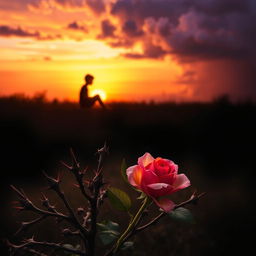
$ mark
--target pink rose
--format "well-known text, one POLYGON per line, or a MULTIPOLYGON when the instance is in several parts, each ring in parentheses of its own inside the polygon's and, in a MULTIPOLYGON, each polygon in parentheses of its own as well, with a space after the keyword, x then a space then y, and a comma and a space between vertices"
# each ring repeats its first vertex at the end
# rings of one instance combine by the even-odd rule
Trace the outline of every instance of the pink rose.
POLYGON ((171 211, 175 205, 172 201, 167 198, 161 198, 174 193, 175 192, 187 187, 190 186, 190 182, 185 174, 178 174, 178 167, 172 160, 164 159, 159 157, 155 159, 149 153, 145 153, 142 157, 138 158, 138 165, 130 166, 126 171, 127 176, 130 184, 142 191, 153 199, 157 205, 161 208, 166 212, 171 211))

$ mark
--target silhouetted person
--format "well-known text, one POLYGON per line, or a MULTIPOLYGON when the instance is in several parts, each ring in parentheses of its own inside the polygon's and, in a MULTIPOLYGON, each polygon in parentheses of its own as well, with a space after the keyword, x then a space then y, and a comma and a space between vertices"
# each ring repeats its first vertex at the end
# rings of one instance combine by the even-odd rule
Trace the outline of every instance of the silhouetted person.
POLYGON ((87 74, 84 79, 85 79, 85 83, 82 87, 80 91, 80 101, 79 101, 81 109, 82 108, 89 108, 91 107, 98 101, 101 106, 101 107, 105 108, 105 106, 99 95, 94 95, 96 96, 90 97, 88 95, 88 86, 93 84, 93 80, 94 78, 92 75, 88 74, 87 74))

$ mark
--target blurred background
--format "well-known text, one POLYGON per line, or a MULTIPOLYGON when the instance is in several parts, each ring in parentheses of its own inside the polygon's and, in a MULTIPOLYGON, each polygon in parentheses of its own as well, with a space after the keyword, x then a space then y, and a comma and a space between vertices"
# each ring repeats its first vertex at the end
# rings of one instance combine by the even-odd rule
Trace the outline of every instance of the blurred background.
MULTIPOLYGON (((46 183, 42 174, 43 170, 52 175, 62 172, 63 186, 74 206, 84 206, 81 197, 74 188, 71 175, 61 166, 60 161, 70 162, 69 149, 73 149, 79 161, 92 172, 97 164, 96 152, 106 141, 111 150, 104 168, 106 180, 129 193, 136 203, 136 193, 130 190, 120 177, 120 166, 124 157, 129 165, 135 165, 137 158, 146 152, 172 160, 179 165, 179 170, 190 178, 192 186, 174 195, 173 200, 178 203, 188 198, 196 190, 208 193, 197 206, 188 206, 196 218, 195 225, 176 223, 166 218, 136 238, 134 255, 226 255, 247 254, 254 248, 255 212, 254 203, 256 100, 255 28, 256 3, 252 0, 161 0, 16 0, 10 1, 0 0, 0 108, 1 176, 0 183, 1 226, 0 239, 20 240, 33 234, 39 239, 57 241, 64 239, 60 234, 60 227, 52 221, 43 222, 40 226, 16 237, 13 236, 22 220, 29 220, 33 215, 18 213, 13 208, 14 194, 10 188, 10 184, 24 189, 39 206, 42 190, 55 202, 57 198, 46 190, 46 183), (97 105, 90 109, 80 109, 78 102, 79 92, 86 74, 94 75, 94 84, 88 88, 90 97, 99 94, 107 107, 106 112, 97 105)), ((123 229, 127 215, 113 210, 107 201, 100 218, 118 221, 123 229)), ((152 207, 152 214, 157 214, 157 209, 152 207)), ((99 242, 99 252, 105 248, 99 242)), ((133 211, 139 206, 134 202, 133 211)), ((62 210, 61 202, 56 205, 62 210)))

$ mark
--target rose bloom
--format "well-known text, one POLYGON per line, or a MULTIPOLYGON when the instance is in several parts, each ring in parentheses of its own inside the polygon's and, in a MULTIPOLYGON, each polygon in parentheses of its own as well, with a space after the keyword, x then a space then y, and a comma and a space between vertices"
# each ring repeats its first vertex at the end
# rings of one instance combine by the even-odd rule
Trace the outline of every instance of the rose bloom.
POLYGON ((190 182, 185 174, 178 174, 178 167, 172 160, 164 159, 159 157, 155 159, 149 153, 145 153, 142 157, 138 158, 138 165, 130 166, 126 171, 129 183, 133 186, 140 190, 153 199, 156 204, 166 212, 170 211, 174 208, 175 204, 169 199, 164 197, 180 190, 189 186, 190 186, 190 182))

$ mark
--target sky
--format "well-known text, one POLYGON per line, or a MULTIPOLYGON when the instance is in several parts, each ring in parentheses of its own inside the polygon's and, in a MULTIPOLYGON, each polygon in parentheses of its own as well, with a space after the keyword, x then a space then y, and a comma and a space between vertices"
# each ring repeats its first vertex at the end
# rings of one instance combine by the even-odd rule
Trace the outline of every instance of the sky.
POLYGON ((84 82, 84 76, 88 73, 95 77, 91 92, 95 89, 104 91, 109 101, 139 101, 143 100, 166 101, 209 101, 228 94, 233 101, 256 100, 256 35, 256 0, 87 0, 0 0, 0 95, 21 94, 32 96, 44 91, 49 99, 56 98, 60 99, 77 100, 80 88, 84 82))

